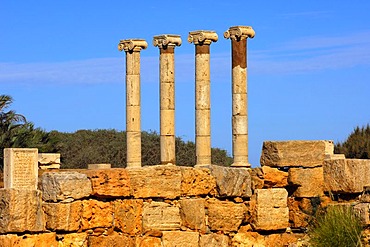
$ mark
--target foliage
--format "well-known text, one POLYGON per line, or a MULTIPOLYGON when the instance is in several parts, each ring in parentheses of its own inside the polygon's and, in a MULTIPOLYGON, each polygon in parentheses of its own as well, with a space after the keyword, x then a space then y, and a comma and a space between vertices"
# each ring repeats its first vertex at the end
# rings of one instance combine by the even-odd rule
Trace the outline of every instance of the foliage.
POLYGON ((322 211, 318 213, 309 232, 311 246, 316 247, 340 247, 344 246, 349 247, 354 247, 361 246, 361 235, 363 228, 361 223, 359 219, 353 211, 351 206, 338 205, 327 207, 325 211, 322 211))
POLYGON ((335 150, 334 148, 335 153, 339 153, 346 154, 344 155, 348 158, 366 159, 370 159, 370 126, 369 124, 365 126, 367 127, 356 127, 353 131, 348 137, 347 140, 342 143, 337 143, 335 146, 335 150))

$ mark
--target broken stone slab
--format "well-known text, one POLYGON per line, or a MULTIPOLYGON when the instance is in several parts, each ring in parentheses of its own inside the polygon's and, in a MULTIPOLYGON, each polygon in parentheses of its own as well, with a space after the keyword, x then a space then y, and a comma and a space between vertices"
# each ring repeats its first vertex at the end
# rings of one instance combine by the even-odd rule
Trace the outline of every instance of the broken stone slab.
POLYGON ((199 234, 198 232, 194 232, 174 231, 165 231, 163 232, 162 241, 163 247, 170 247, 174 246, 189 247, 199 246, 199 234))
POLYGON ((296 190, 294 191, 293 196, 298 197, 305 197, 305 198, 322 196, 324 193, 324 180, 323 167, 316 167, 314 168, 290 168, 288 172, 289 174, 288 180, 290 185, 298 186, 296 190))
POLYGON ((219 196, 224 197, 251 197, 252 193, 251 186, 251 176, 247 168, 234 168, 218 166, 214 165, 206 166, 211 171, 211 175, 215 177, 216 181, 217 189, 219 196))
POLYGON ((245 218, 247 211, 247 207, 242 203, 237 203, 226 201, 222 201, 215 199, 207 199, 208 217, 208 223, 211 230, 227 232, 237 231, 239 227, 245 218))
POLYGON ((44 201, 51 201, 55 202, 60 201, 70 201, 87 197, 91 194, 92 190, 91 183, 85 174, 80 173, 76 172, 47 172, 42 174, 40 184, 40 188, 42 192, 42 196, 44 201))
POLYGON ((38 153, 38 163, 39 165, 43 165, 60 164, 61 163, 60 158, 60 153, 38 153))
POLYGON ((153 202, 144 202, 143 215, 143 231, 154 230, 175 230, 180 229, 181 223, 180 211, 178 207, 167 203, 161 202, 151 201, 153 202))
POLYGON ((263 166, 262 168, 264 185, 262 186, 265 188, 281 187, 280 188, 287 186, 288 184, 288 172, 279 170, 278 168, 275 168, 267 166, 263 166))
POLYGON ((145 167, 135 168, 131 168, 127 169, 128 174, 131 182, 131 194, 136 198, 164 198, 173 199, 181 196, 181 183, 182 179, 181 168, 173 165, 160 165, 156 166, 145 167))
POLYGON ((363 187, 370 184, 370 160, 360 159, 337 159, 335 160, 326 160, 323 165, 324 181, 324 187, 326 191, 333 193, 359 193, 363 191, 363 187))
POLYGON ((0 189, 0 233, 17 232, 17 233, 28 232, 41 232, 45 230, 45 226, 44 215, 42 207, 41 191, 37 190, 29 190, 7 189, 0 189))
POLYGON ((273 230, 286 229, 289 225, 289 210, 287 205, 287 201, 288 193, 285 188, 272 188, 270 189, 256 189, 254 194, 251 199, 252 222, 251 223, 254 229, 258 231, 261 230, 273 230))
POLYGON ((333 155, 334 145, 333 141, 321 140, 316 141, 265 141, 263 144, 261 159, 260 160, 261 166, 280 167, 314 167, 321 166, 326 158, 327 155, 333 155))
POLYGON ((216 180, 211 174, 209 169, 203 168, 181 167, 182 180, 181 181, 181 194, 184 196, 198 196, 202 195, 215 194, 216 186, 216 180))
POLYGON ((126 197, 131 195, 131 185, 129 176, 127 170, 122 168, 116 168, 112 169, 102 169, 84 170, 80 172, 87 175, 91 182, 92 188, 92 195, 99 197, 126 197))

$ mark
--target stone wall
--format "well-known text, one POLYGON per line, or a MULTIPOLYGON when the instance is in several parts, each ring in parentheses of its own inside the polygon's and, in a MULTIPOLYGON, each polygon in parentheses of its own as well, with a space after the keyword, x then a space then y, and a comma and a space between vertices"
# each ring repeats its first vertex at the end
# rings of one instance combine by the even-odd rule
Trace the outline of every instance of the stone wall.
POLYGON ((351 203, 360 214, 365 224, 370 224, 369 213, 370 200, 364 190, 370 182, 370 160, 345 159, 342 155, 334 155, 332 149, 333 143, 328 141, 293 141, 289 142, 264 142, 261 159, 262 168, 229 168, 217 166, 208 166, 200 168, 180 167, 172 165, 165 165, 124 169, 66 170, 40 171, 38 190, 0 189, 0 246, 171 246, 304 246, 307 239, 305 233, 311 218, 318 208, 331 204, 351 203))

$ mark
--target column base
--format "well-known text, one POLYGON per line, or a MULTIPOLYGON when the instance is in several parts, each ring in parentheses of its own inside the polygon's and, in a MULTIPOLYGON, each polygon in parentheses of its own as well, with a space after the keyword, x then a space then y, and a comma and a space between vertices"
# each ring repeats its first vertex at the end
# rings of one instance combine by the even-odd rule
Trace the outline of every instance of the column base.
POLYGON ((212 165, 210 164, 197 164, 193 167, 196 168, 208 168, 212 165))
POLYGON ((231 167, 240 168, 251 168, 251 164, 246 162, 238 162, 231 164, 230 168, 231 167))

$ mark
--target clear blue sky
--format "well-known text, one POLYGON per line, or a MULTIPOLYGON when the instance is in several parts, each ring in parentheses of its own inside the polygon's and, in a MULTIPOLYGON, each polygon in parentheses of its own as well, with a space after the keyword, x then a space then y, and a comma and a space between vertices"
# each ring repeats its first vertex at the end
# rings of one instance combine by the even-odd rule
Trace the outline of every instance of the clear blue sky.
POLYGON ((212 145, 231 151, 231 89, 230 40, 223 39, 223 32, 231 26, 240 25, 251 25, 256 32, 256 37, 248 41, 249 153, 252 166, 258 166, 263 140, 326 139, 343 142, 355 126, 370 123, 370 1, 365 0, 351 1, 318 0, 308 1, 130 1, 10 1, 0 0, 0 94, 10 94, 15 100, 12 108, 25 116, 37 126, 45 129, 71 132, 81 129, 125 129, 125 54, 117 50, 118 40, 129 38, 145 38, 150 46, 142 52, 142 130, 159 130, 159 101, 158 48, 152 45, 152 36, 160 34, 180 34, 184 45, 175 49, 176 57, 176 134, 186 140, 194 140, 194 45, 187 43, 188 31, 204 29, 217 31, 220 41, 211 45, 212 145))

